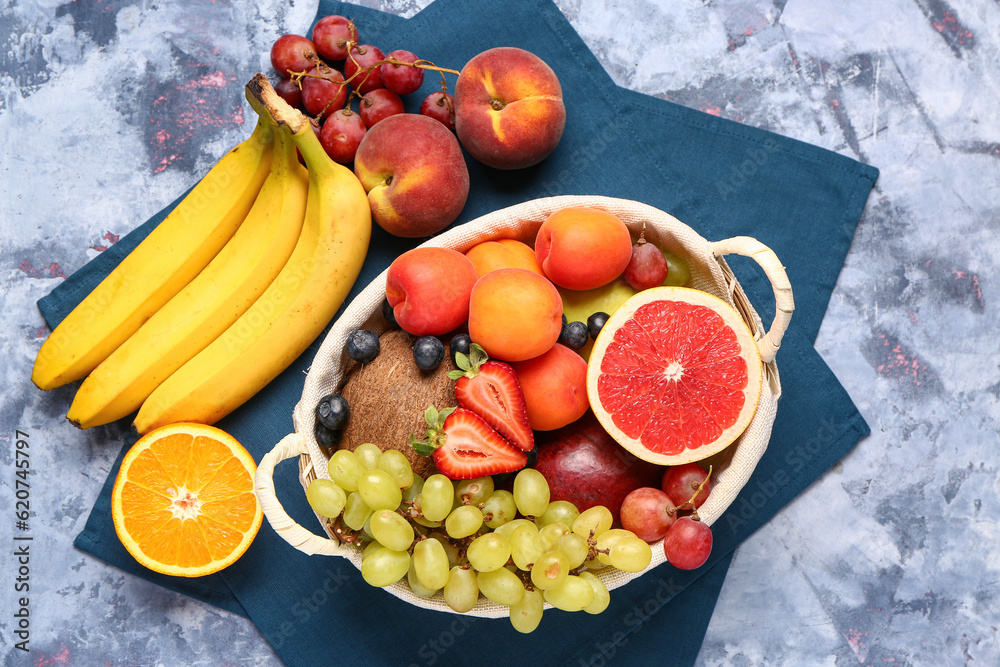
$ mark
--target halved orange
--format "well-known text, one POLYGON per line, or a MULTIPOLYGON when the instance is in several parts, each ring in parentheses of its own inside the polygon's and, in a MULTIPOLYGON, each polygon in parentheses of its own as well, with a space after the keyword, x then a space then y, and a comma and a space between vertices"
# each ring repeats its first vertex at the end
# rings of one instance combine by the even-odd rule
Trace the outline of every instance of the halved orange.
POLYGON ((626 301, 608 320, 594 344, 588 364, 588 399, 597 418, 612 437, 638 458, 661 465, 677 465, 706 458, 731 445, 752 420, 760 394, 763 371, 759 351, 748 326, 733 307, 709 293, 682 287, 657 287, 640 292, 626 301))
POLYGON ((247 549, 259 530, 264 515, 252 488, 256 465, 250 453, 232 436, 216 427, 193 423, 177 423, 155 429, 138 440, 124 457, 112 491, 112 515, 117 535, 127 550, 139 563, 156 572, 176 576, 195 577, 214 573, 235 562, 247 549))

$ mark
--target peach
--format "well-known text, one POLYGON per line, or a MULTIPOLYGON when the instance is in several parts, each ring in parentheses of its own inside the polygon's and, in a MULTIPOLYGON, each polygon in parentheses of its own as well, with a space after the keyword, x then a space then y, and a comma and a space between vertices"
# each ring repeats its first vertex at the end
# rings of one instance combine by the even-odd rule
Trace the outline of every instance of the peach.
POLYGON ((579 354, 560 344, 555 344, 551 349, 539 356, 528 360, 511 363, 524 394, 529 424, 533 430, 547 431, 563 427, 582 417, 589 408, 586 385, 587 363, 579 354))
POLYGON ((470 260, 458 251, 446 248, 422 247, 405 252, 394 260, 388 269, 386 284, 386 297, 397 321, 402 329, 416 336, 445 334, 464 324, 469 317, 470 295, 478 279, 475 269, 470 260))
POLYGON ((468 170, 458 140, 441 123, 420 114, 399 113, 382 119, 365 134, 354 159, 354 171, 368 195, 374 221, 389 233, 400 237, 415 238, 435 234, 453 222, 464 208, 470 187, 468 170))
POLYGON ((536 164, 549 155, 559 143, 565 126, 566 114, 561 87, 555 72, 537 56, 525 50, 513 47, 498 47, 482 52, 471 59, 461 71, 454 92, 456 133, 463 147, 478 161, 498 169, 518 169, 536 164))
POLYGON ((603 210, 584 207, 569 207, 552 213, 542 224, 538 231, 535 242, 535 254, 545 276, 558 285, 572 290, 588 290, 606 285, 621 275, 631 258, 632 244, 628 227, 616 216, 603 210))
POLYGON ((469 308, 469 333, 472 340, 482 346, 490 356, 507 361, 519 361, 538 356, 549 350, 557 342, 562 326, 562 304, 557 288, 542 275, 521 268, 503 268, 488 273, 477 281, 472 291, 469 308))
POLYGON ((529 245, 514 239, 500 239, 498 240, 481 242, 466 252, 466 256, 472 261, 480 277, 494 270, 505 268, 520 268, 542 274, 533 250, 529 245))

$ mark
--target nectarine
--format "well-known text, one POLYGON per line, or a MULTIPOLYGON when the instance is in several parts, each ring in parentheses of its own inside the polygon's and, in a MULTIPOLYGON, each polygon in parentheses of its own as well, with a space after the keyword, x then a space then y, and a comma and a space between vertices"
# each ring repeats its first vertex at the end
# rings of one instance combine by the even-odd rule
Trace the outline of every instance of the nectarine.
POLYGON ((400 113, 383 118, 369 130, 358 148, 354 161, 354 171, 368 195, 374 221, 392 235, 411 238, 427 236, 437 233, 453 222, 464 208, 470 187, 469 174, 460 146, 454 135, 436 120, 417 114, 400 113))
POLYGON ((489 166, 500 169, 518 169, 536 164, 549 155, 559 143, 565 126, 566 115, 561 86, 555 72, 537 56, 523 49, 512 47, 498 47, 482 52, 471 59, 461 71, 454 92, 456 132, 461 143, 474 158, 489 166))
POLYGON ((388 269, 386 283, 386 297, 397 322, 402 329, 416 336, 439 335, 452 331, 465 323, 469 316, 470 295, 478 277, 472 264, 462 253, 449 248, 419 247, 402 254, 394 260, 388 269))

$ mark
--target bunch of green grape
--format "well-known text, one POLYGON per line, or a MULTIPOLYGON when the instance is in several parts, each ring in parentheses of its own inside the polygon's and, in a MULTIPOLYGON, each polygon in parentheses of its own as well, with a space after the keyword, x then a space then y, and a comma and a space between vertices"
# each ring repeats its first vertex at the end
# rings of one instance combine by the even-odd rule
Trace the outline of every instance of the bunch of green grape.
POLYGON ((570 501, 550 501, 549 485, 541 472, 527 467, 516 474, 511 490, 496 488, 492 477, 455 481, 436 473, 425 479, 414 473, 404 454, 394 450, 383 451, 369 442, 353 450, 337 450, 329 460, 329 479, 315 479, 306 490, 307 501, 318 514, 329 519, 334 535, 363 549, 361 573, 365 581, 376 588, 392 585, 405 578, 413 593, 426 599, 440 594, 449 607, 459 613, 471 610, 482 596, 509 609, 510 622, 518 632, 531 633, 540 623, 545 602, 560 610, 599 613, 611 602, 608 588, 593 572, 609 566, 628 572, 641 572, 651 561, 651 547, 629 530, 612 528, 613 516, 606 507, 596 506, 580 512, 570 501))

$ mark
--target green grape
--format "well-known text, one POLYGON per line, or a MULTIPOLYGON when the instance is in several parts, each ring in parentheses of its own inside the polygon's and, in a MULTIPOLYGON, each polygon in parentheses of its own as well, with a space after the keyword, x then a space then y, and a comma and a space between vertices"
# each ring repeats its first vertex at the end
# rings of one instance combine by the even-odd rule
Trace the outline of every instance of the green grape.
POLYGON ((428 589, 421 585, 416 575, 414 562, 411 558, 411 562, 406 576, 408 585, 413 593, 419 597, 426 598, 432 597, 437 593, 437 589, 428 589))
POLYGON ((572 532, 558 538, 553 548, 566 554, 569 561, 569 565, 570 569, 575 569, 581 566, 586 560, 589 553, 589 546, 586 540, 577 534, 572 532))
POLYGON ((490 572, 502 568, 510 558, 511 546, 507 538, 494 532, 489 532, 478 537, 469 545, 466 555, 473 568, 480 572, 490 572))
POLYGON ((544 513, 540 516, 536 517, 535 521, 539 528, 555 523, 561 523, 567 526, 571 526, 580 513, 573 503, 563 500, 557 500, 549 503, 544 513))
POLYGON ((421 511, 424 517, 430 521, 443 521, 451 511, 454 503, 454 486, 452 480, 440 473, 432 475, 425 480, 420 496, 421 511))
POLYGON ((546 551, 552 550, 554 545, 558 538, 572 532, 569 527, 561 523, 552 523, 538 529, 539 534, 546 551))
POLYGON ((322 516, 332 519, 338 517, 346 504, 347 495, 344 490, 333 481, 319 478, 311 482, 306 491, 307 501, 314 511, 322 516))
POLYGON ((418 473, 412 473, 413 480, 411 485, 404 489, 402 493, 402 499, 405 501, 415 502, 420 496, 424 482, 424 480, 418 473))
POLYGON ((413 521, 420 525, 425 527, 432 528, 440 527, 444 523, 439 521, 430 521, 421 516, 413 517, 413 521))
POLYGON ((594 506, 584 511, 573 521, 572 528, 574 532, 586 539, 590 537, 593 530, 593 536, 598 536, 602 533, 610 529, 613 523, 613 517, 609 509, 603 506, 594 506))
POLYGON ((536 533, 538 531, 533 522, 523 518, 516 518, 496 528, 494 532, 500 533, 509 539, 517 528, 522 525, 530 525, 536 533))
POLYGON ((525 592, 524 586, 518 576, 506 568, 501 568, 491 572, 481 572, 477 574, 477 581, 480 592, 489 599, 501 605, 512 606, 521 600, 525 592))
POLYGON ((458 566, 451 567, 449 578, 443 589, 443 597, 450 608, 457 612, 462 613, 469 611, 475 606, 479 596, 479 591, 476 572, 471 569, 464 569, 458 566))
POLYGON ((376 445, 372 443, 364 443, 355 448, 354 453, 365 466, 368 469, 377 468, 378 460, 381 454, 381 449, 376 445))
POLYGON ((543 595, 546 602, 563 611, 579 611, 585 609, 592 603, 595 596, 594 589, 589 582, 579 576, 569 575, 557 587, 544 591, 543 595))
POLYGON ((385 509, 375 511, 369 519, 369 524, 372 536, 387 548, 398 551, 404 551, 408 549, 414 540, 414 532, 412 527, 403 516, 392 510, 385 509))
POLYGON ((469 536, 477 532, 481 527, 483 523, 482 511, 477 507, 470 505, 464 505, 455 509, 450 513, 445 521, 445 528, 447 533, 451 538, 458 539, 469 536))
POLYGON ((366 558, 372 553, 383 547, 381 544, 374 540, 372 540, 364 549, 362 553, 362 561, 366 558))
POLYGON ((404 577, 409 569, 410 557, 406 552, 389 549, 383 546, 382 548, 375 550, 362 560, 361 574, 364 580, 371 585, 377 587, 384 587, 395 583, 404 577))
POLYGON ((514 519, 517 513, 517 508, 512 493, 506 490, 501 489, 494 491, 487 499, 484 504, 483 511, 486 525, 491 528, 495 529, 514 519))
POLYGON ((442 588, 446 585, 449 578, 449 559, 443 545, 437 539, 426 539, 417 542, 413 550, 413 559, 417 578, 421 585, 429 589, 437 590, 442 588))
POLYGON ((389 449, 381 453, 377 462, 377 468, 389 473, 395 480, 400 489, 405 489, 411 486, 414 480, 411 466, 409 461, 403 453, 397 450, 389 449))
POLYGON ((667 251, 662 252, 667 263, 668 271, 667 276, 662 285, 677 286, 685 286, 689 280, 691 275, 689 266, 683 259, 667 251))
POLYGON ((550 496, 549 486, 543 474, 532 468, 525 468, 520 471, 515 478, 513 485, 513 495, 517 508, 522 515, 534 517, 542 515, 548 507, 550 496))
POLYGON ((544 599, 542 593, 536 590, 526 590, 521 600, 510 607, 509 613, 511 624, 518 632, 526 634, 533 632, 539 625, 543 615, 544 605, 544 599))
POLYGON ((438 531, 434 531, 428 534, 428 538, 436 540, 442 544, 448 558, 449 563, 449 567, 453 567, 459 564, 461 553, 459 549, 448 537, 445 533, 438 531))
POLYGON ((359 492, 366 504, 374 510, 385 509, 395 510, 401 502, 402 498, 401 490, 397 485, 396 480, 388 473, 375 467, 365 471, 358 479, 359 492))
POLYGON ((635 535, 626 529, 614 528, 601 533, 596 539, 595 547, 598 552, 598 559, 602 564, 607 565, 611 564, 609 553, 615 544, 620 540, 635 535))
POLYGON ((528 571, 535 562, 545 551, 541 537, 534 525, 529 522, 525 523, 515 528, 509 537, 512 557, 516 566, 521 570, 528 571))
POLYGON ((328 464, 328 471, 330 478, 348 492, 354 492, 358 490, 357 480, 367 468, 360 458, 352 451, 343 449, 334 452, 328 464))
POLYGON ((532 584, 537 588, 544 591, 559 587, 567 577, 570 569, 568 557, 560 551, 550 551, 541 555, 535 562, 530 571, 532 584))
POLYGON ((478 506, 483 503, 494 491, 494 482, 492 477, 488 476, 469 480, 463 480, 456 482, 454 490, 454 497, 455 505, 469 504, 478 506))
POLYGON ((613 567, 626 572, 635 573, 643 571, 651 563, 652 552, 648 543, 633 535, 633 536, 620 538, 611 548, 608 558, 609 564, 613 567))
POLYGON ((585 571, 577 575, 582 579, 588 582, 591 586, 594 592, 593 600, 583 609, 586 613, 593 614, 597 614, 602 612, 610 605, 610 594, 604 582, 590 572, 585 571))
POLYGON ((343 514, 343 520, 346 525, 353 530, 362 530, 373 511, 364 501, 359 492, 353 492, 348 495, 343 514))

